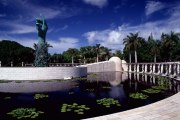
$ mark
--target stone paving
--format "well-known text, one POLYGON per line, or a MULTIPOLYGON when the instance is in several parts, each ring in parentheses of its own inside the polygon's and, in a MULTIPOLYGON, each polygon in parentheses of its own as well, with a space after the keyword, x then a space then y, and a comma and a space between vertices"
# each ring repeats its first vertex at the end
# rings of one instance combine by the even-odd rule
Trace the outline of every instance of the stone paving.
POLYGON ((129 110, 122 112, 112 114, 98 117, 90 118, 86 120, 180 120, 180 92, 170 97, 154 103, 141 107, 130 110, 129 110))

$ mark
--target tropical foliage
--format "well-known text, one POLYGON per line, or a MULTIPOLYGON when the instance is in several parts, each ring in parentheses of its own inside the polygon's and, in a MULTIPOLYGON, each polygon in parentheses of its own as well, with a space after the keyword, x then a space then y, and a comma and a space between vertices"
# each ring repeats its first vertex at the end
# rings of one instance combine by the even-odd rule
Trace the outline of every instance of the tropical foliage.
POLYGON ((33 63, 34 59, 34 50, 32 48, 26 47, 23 46, 18 43, 13 41, 3 40, 1 41, 0 42, 0 60, 2 64, 2 66, 11 66, 11 61, 12 61, 14 66, 21 66, 21 62, 28 63, 33 63))
MULTIPOLYGON (((146 39, 139 36, 139 33, 131 33, 124 38, 123 41, 124 46, 125 44, 123 51, 120 50, 120 48, 116 50, 112 50, 100 44, 97 44, 93 46, 83 46, 78 49, 76 48, 70 48, 62 53, 56 53, 52 55, 50 55, 50 63, 90 63, 108 60, 109 58, 113 56, 117 56, 121 58, 121 59, 125 59, 128 62, 158 62, 175 61, 179 61, 180 59, 180 33, 171 32, 169 33, 162 33, 161 38, 159 39, 154 39, 153 34, 150 34, 148 38, 146 39)), ((0 41, 0 60, 2 64, 2 66, 10 66, 12 60, 14 66, 21 66, 21 62, 28 63, 33 63, 34 59, 34 50, 31 48, 25 47, 16 42, 4 40, 0 41)))

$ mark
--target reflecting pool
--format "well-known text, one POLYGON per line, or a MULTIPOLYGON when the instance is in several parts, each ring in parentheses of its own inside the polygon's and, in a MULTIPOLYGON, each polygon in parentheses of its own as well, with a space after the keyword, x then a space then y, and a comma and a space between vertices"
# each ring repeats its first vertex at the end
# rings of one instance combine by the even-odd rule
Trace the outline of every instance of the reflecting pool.
POLYGON ((160 100, 170 96, 180 91, 180 83, 177 81, 169 79, 165 77, 154 76, 142 74, 134 74, 118 72, 106 72, 102 73, 94 73, 90 74, 86 77, 82 78, 77 78, 70 80, 63 80, 33 81, 6 81, 0 80, 0 118, 3 120, 10 120, 23 119, 28 120, 32 119, 41 120, 53 120, 68 119, 72 120, 77 119, 81 119, 104 115, 127 110, 131 109, 152 103, 160 100))

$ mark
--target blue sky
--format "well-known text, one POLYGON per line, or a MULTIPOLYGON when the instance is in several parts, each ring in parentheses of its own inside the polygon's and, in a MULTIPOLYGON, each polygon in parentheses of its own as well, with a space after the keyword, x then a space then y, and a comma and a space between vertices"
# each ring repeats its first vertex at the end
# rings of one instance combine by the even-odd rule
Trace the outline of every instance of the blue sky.
POLYGON ((37 31, 35 25, 35 20, 41 13, 45 16, 49 29, 47 33, 47 42, 54 46, 48 51, 51 53, 61 53, 69 48, 78 48, 82 46, 93 45, 99 43, 104 46, 108 47, 114 50, 123 49, 124 45, 122 43, 124 38, 131 32, 139 32, 140 36, 146 38, 152 33, 156 39, 159 39, 162 32, 167 33, 171 31, 180 32, 180 1, 176 0, 0 0, 0 40, 8 39, 16 41, 26 46, 32 47, 34 43, 37 43, 37 31))

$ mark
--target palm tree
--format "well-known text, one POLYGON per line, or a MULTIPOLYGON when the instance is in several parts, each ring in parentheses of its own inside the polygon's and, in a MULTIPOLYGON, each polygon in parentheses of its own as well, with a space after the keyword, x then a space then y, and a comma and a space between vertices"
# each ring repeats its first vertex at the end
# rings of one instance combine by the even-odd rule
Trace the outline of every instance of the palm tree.
POLYGON ((166 47, 168 50, 169 57, 168 55, 170 62, 172 59, 172 51, 177 44, 180 43, 180 37, 179 39, 180 33, 176 33, 172 31, 171 32, 170 34, 166 34, 162 33, 161 38, 162 41, 165 48, 166 47))
POLYGON ((102 46, 100 50, 100 54, 101 58, 104 58, 102 59, 107 61, 112 54, 111 51, 112 50, 106 47, 104 47, 102 46))
POLYGON ((86 57, 88 53, 88 47, 81 47, 80 50, 80 54, 83 58, 83 61, 85 65, 86 63, 86 57))
POLYGON ((96 62, 99 62, 99 59, 100 51, 102 48, 100 44, 96 44, 95 48, 96 50, 96 62))
POLYGON ((149 42, 151 47, 150 50, 151 52, 154 56, 154 63, 156 63, 156 59, 158 53, 159 55, 160 50, 159 49, 159 44, 160 42, 159 41, 155 41, 153 37, 152 32, 151 34, 148 38, 148 42, 149 42))
POLYGON ((139 37, 138 34, 139 33, 132 34, 134 33, 130 33, 130 35, 127 35, 127 37, 123 39, 123 44, 126 44, 126 50, 127 48, 130 52, 131 51, 133 47, 134 50, 135 56, 135 63, 137 63, 137 48, 141 46, 141 42, 140 41, 144 38, 139 37))
POLYGON ((66 52, 70 57, 71 55, 71 60, 73 65, 74 63, 74 57, 76 57, 77 56, 79 51, 77 50, 79 49, 73 48, 69 48, 66 52))

